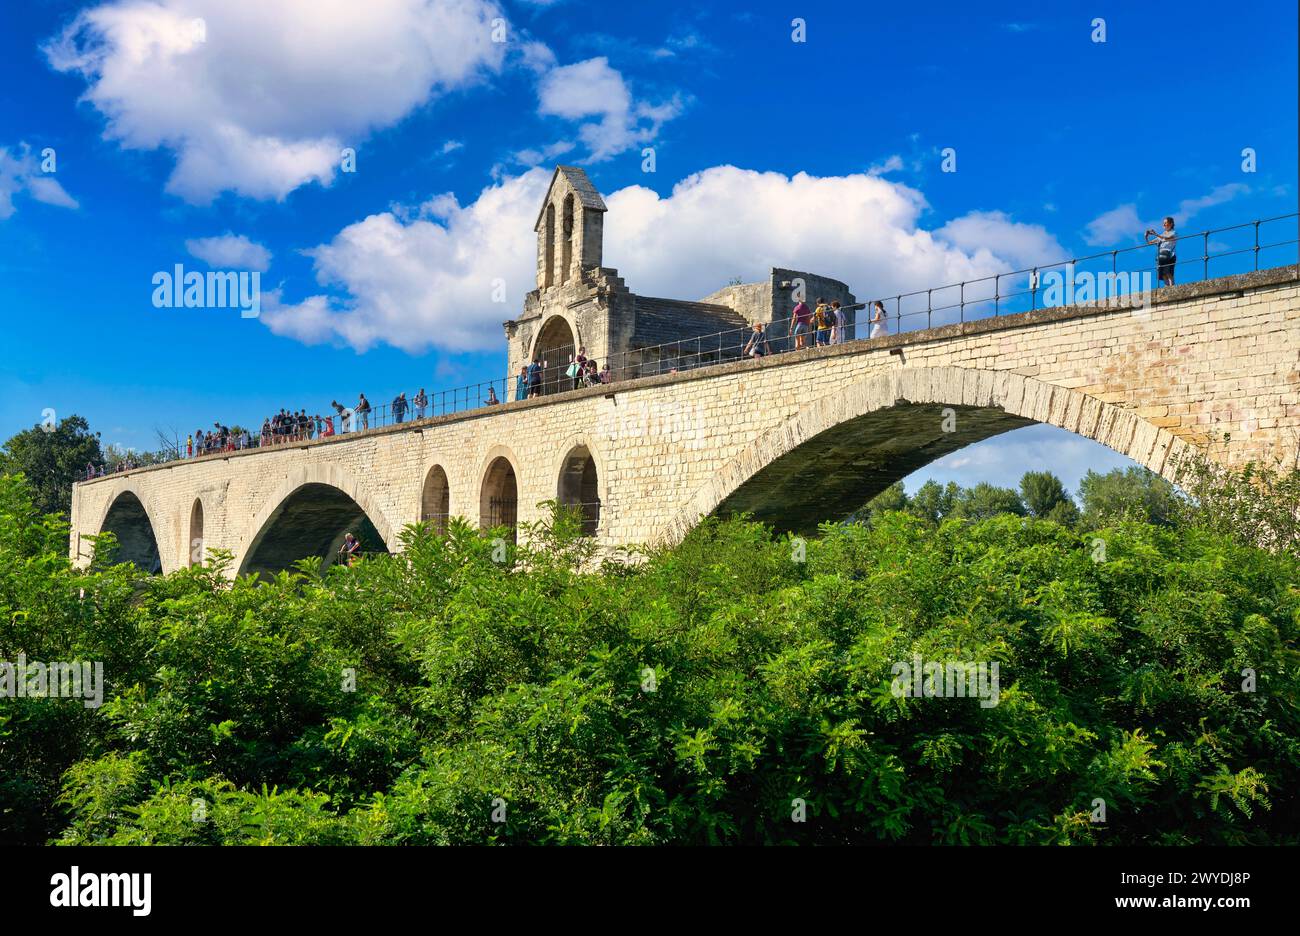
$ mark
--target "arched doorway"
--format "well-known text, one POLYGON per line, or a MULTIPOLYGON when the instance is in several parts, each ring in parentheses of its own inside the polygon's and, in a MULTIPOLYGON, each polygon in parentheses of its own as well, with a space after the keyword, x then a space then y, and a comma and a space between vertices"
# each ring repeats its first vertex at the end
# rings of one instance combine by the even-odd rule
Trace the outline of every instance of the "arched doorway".
POLYGON ((557 496, 560 504, 580 510, 583 518, 583 536, 595 536, 599 526, 601 504, 599 499, 597 467, 594 459, 586 445, 579 445, 572 449, 565 458, 559 477, 557 496))
POLYGON ((549 394, 572 388, 572 380, 564 374, 575 353, 576 345, 574 333, 567 321, 562 316, 553 316, 545 322, 534 344, 532 358, 543 365, 542 384, 542 394, 549 394))
POLYGON ((322 559, 322 570, 333 563, 347 533, 351 532, 360 542, 360 555, 388 553, 387 545, 375 525, 362 507, 342 490, 325 483, 308 483, 302 485, 281 501, 256 534, 240 569, 240 574, 272 575, 289 568, 300 559, 315 557, 322 559))
POLYGON ((517 521, 517 481, 513 466, 505 456, 499 456, 491 462, 483 478, 480 505, 480 526, 484 531, 504 526, 509 528, 511 542, 515 540, 515 529, 517 521))
POLYGON ((113 533, 117 539, 117 549, 113 558, 116 563, 132 563, 146 573, 157 574, 162 572, 160 553, 152 524, 142 502, 134 492, 126 491, 117 496, 107 512, 100 533, 113 533))
POLYGON ((191 511, 189 526, 188 552, 190 566, 203 564, 205 556, 204 533, 204 512, 201 499, 196 498, 191 511))
POLYGON ((445 470, 440 465, 434 465, 428 472, 422 490, 420 518, 421 522, 429 524, 436 534, 445 535, 450 512, 449 495, 449 484, 445 470))

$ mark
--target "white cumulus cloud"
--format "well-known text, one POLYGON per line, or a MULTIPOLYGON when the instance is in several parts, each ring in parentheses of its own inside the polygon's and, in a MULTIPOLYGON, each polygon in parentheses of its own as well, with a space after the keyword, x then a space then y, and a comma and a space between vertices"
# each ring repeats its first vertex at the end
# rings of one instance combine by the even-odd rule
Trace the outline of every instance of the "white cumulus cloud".
MULTIPOLYGON (((636 185, 606 195, 604 263, 618 268, 635 293, 697 300, 723 286, 735 275, 747 281, 765 280, 771 266, 794 268, 842 279, 862 299, 971 279, 1013 269, 1060 249, 1047 231, 995 212, 973 213, 931 232, 917 222, 927 203, 918 190, 868 174, 828 177, 759 172, 721 165, 683 179, 667 197, 636 185)), ((453 351, 502 348, 501 322, 519 315, 525 293, 535 287, 536 238, 532 227, 552 173, 538 167, 486 188, 467 206, 447 193, 431 199, 417 211, 385 211, 348 226, 330 241, 311 250, 319 282, 333 289, 297 304, 269 301, 261 319, 277 333, 305 341, 346 343, 361 351, 382 341, 412 352, 435 347, 453 351)))
POLYGON ((7 219, 15 213, 14 196, 22 193, 42 203, 69 208, 78 208, 78 203, 52 175, 42 171, 41 162, 27 143, 20 143, 12 150, 0 145, 0 220, 7 219))
POLYGON ((1139 218, 1135 203, 1126 203, 1099 215, 1085 226, 1085 242, 1092 246, 1107 246, 1139 236, 1144 227, 1139 218))
POLYGON ((1243 183, 1230 183, 1215 187, 1212 191, 1203 196, 1180 201, 1178 209, 1174 214, 1176 223, 1184 223, 1203 210, 1225 203, 1250 192, 1250 187, 1243 183))
POLYGON ((643 187, 632 186, 607 197, 605 263, 620 267, 633 291, 695 299, 716 289, 736 274, 747 281, 765 278, 769 267, 788 267, 844 280, 860 299, 946 284, 1010 270, 1031 250, 1052 251, 1054 242, 1040 227, 1017 224, 1004 216, 977 215, 977 223, 954 222, 934 232, 918 224, 927 201, 917 189, 870 174, 818 177, 800 173, 793 176, 722 166, 702 171, 678 183, 666 199, 643 187), (961 244, 952 242, 953 231, 961 235, 961 244))
POLYGON ((602 56, 552 69, 543 76, 538 87, 539 113, 582 122, 578 130, 579 138, 589 151, 589 162, 603 161, 634 146, 655 139, 662 125, 682 113, 683 104, 679 95, 657 105, 635 100, 621 73, 610 66, 607 58, 602 56))
POLYGON ((131 149, 168 149, 177 157, 167 190, 193 203, 206 203, 224 190, 259 199, 281 199, 301 184, 332 182, 343 146, 356 146, 371 130, 392 124, 434 97, 477 81, 501 67, 505 44, 492 42, 492 20, 502 14, 491 0, 386 0, 380 4, 344 0, 111 0, 83 10, 43 47, 50 64, 59 71, 80 75, 88 85, 82 97, 105 116, 107 137, 131 149))
POLYGON ((504 339, 500 324, 518 314, 524 294, 534 286, 536 238, 532 228, 551 173, 538 168, 485 189, 473 204, 462 207, 450 193, 434 197, 414 212, 392 210, 374 214, 343 229, 330 241, 305 252, 314 259, 317 281, 347 294, 343 301, 321 294, 296 304, 284 304, 277 293, 265 299, 261 320, 275 332, 309 343, 342 342, 362 351, 382 341, 413 353, 435 347, 459 351, 499 347, 504 339))
POLYGON ((1139 240, 1146 229, 1160 229, 1160 219, 1168 215, 1174 217, 1176 224, 1184 224, 1202 211, 1228 202, 1251 191, 1250 187, 1243 183, 1228 183, 1216 187, 1203 196, 1182 199, 1173 213, 1161 212, 1156 218, 1143 222, 1134 203, 1123 204, 1100 215, 1085 226, 1085 241, 1091 246, 1109 246, 1118 242, 1139 240))
POLYGON ((944 240, 968 253, 983 263, 996 265, 998 259, 1006 260, 1019 269, 1027 269, 1039 265, 1059 262, 1067 257, 1066 251, 1042 226, 1014 221, 1002 211, 975 211, 950 221, 935 232, 944 240))
POLYGON ((246 235, 235 235, 227 231, 226 235, 185 240, 186 249, 193 255, 215 269, 228 269, 264 272, 269 268, 272 255, 266 247, 250 240, 246 235))

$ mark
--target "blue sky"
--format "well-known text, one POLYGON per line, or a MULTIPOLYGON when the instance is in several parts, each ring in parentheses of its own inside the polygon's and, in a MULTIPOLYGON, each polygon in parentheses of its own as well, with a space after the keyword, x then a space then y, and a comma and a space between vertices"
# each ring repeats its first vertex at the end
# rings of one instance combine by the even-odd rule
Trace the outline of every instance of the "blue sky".
MULTIPOLYGON (((1188 232, 1296 209, 1297 9, 1291 0, 1253 3, 1240 11, 1209 2, 1141 3, 714 4, 403 0, 367 4, 298 0, 162 0, 87 4, 42 0, 0 12, 0 287, 7 323, 0 335, 0 438, 39 422, 45 409, 86 416, 107 442, 151 448, 156 425, 186 432, 215 421, 253 423, 282 405, 323 411, 330 400, 440 389, 500 376, 505 366, 501 321, 515 316, 532 281, 532 219, 550 165, 582 164, 610 203, 605 258, 637 292, 696 299, 736 276, 758 280, 774 264, 837 276, 864 298, 1136 243, 1141 227, 1170 212, 1188 232), (156 309, 151 302, 155 272, 208 265, 261 271, 265 310, 256 320, 229 309, 156 309), (956 150, 957 172, 939 171, 945 147, 956 150), (341 171, 341 148, 356 150, 356 172, 341 171), (1256 172, 1243 172, 1241 151, 1256 151, 1256 172), (792 41, 794 18, 805 21, 806 42, 792 41), (45 148, 55 151, 55 172, 41 171, 45 148), (1092 42, 1096 17, 1105 19, 1105 42, 1092 42), (655 172, 643 172, 645 147, 654 148, 655 172), (492 300, 493 281, 505 283, 505 302, 492 300)), ((1072 487, 1085 469, 1125 463, 1094 444, 1036 426, 957 453, 913 479, 1013 481, 1027 467, 1051 467, 1072 487)))

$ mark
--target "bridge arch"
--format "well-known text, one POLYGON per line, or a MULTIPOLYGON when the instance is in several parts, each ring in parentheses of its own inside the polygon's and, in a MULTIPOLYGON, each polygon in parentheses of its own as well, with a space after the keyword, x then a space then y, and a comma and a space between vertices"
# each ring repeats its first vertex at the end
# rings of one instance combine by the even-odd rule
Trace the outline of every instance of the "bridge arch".
POLYGON ((441 463, 433 463, 426 471, 422 484, 418 517, 421 523, 429 523, 437 534, 445 535, 451 514, 450 495, 450 486, 447 472, 441 463))
POLYGON ((345 534, 351 531, 361 539, 363 552, 390 552, 398 542, 392 525, 372 494, 350 475, 335 465, 317 464, 298 469, 266 501, 248 528, 247 545, 238 560, 238 575, 273 573, 289 567, 296 560, 312 555, 321 556, 326 566, 332 562, 345 534))
POLYGON ((182 561, 187 565, 203 565, 206 553, 206 546, 204 536, 204 525, 205 521, 204 506, 201 497, 196 497, 192 506, 188 526, 188 536, 184 544, 185 553, 188 559, 182 561))
POLYGON ((151 517, 159 516, 149 503, 147 495, 143 496, 132 485, 122 487, 111 499, 98 526, 98 533, 112 532, 117 536, 118 548, 114 561, 119 563, 130 562, 149 574, 163 573, 164 569, 156 528, 151 517))
POLYGON ((583 533, 588 536, 595 536, 599 533, 601 508, 605 502, 606 476, 603 461, 596 447, 584 437, 576 436, 567 441, 561 448, 562 455, 553 473, 556 478, 556 501, 567 506, 580 508, 584 516, 583 533))
POLYGON ((484 530, 504 525, 516 530, 518 519, 518 500, 520 481, 517 461, 512 451, 505 445, 496 445, 489 450, 480 473, 479 527, 484 530))
POLYGON ((780 529, 808 531, 841 509, 844 516, 892 483, 952 451, 1013 429, 1037 423, 1056 426, 1097 442, 1172 480, 1177 462, 1189 447, 1167 430, 1150 424, 1130 409, 1103 402, 1092 396, 1015 373, 942 366, 900 369, 846 386, 832 399, 819 399, 801 407, 790 420, 762 434, 719 470, 659 529, 658 542, 677 543, 707 514, 748 512, 780 529))

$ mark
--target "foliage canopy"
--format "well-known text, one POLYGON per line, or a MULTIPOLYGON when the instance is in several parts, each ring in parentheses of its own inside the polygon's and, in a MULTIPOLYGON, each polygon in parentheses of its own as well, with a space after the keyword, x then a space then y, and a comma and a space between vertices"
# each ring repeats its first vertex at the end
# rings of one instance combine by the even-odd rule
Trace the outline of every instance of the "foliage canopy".
POLYGON ((1036 516, 1052 498, 1026 491, 1031 517, 1007 512, 976 520, 878 510, 867 524, 826 525, 818 539, 797 544, 747 520, 706 521, 680 546, 594 569, 578 521, 558 510, 498 563, 489 537, 454 521, 445 537, 408 527, 403 552, 320 573, 312 561, 268 581, 226 578, 227 556, 159 578, 101 562, 83 570, 68 564, 66 523, 41 516, 21 478, 0 478, 0 660, 102 660, 108 685, 100 709, 69 699, 0 698, 0 841, 128 844, 621 843, 1295 843, 1300 836, 1300 745, 1297 560, 1190 524, 1154 524, 1126 517, 1090 529, 1036 516), (986 709, 970 698, 899 698, 890 691, 893 663, 913 658, 998 662, 1001 702, 986 709), (1108 806, 1105 824, 1089 821, 1098 798, 1108 806), (1243 691, 1243 669, 1255 672, 1255 691, 1243 691), (806 803, 806 822, 792 821, 797 800, 806 803))

